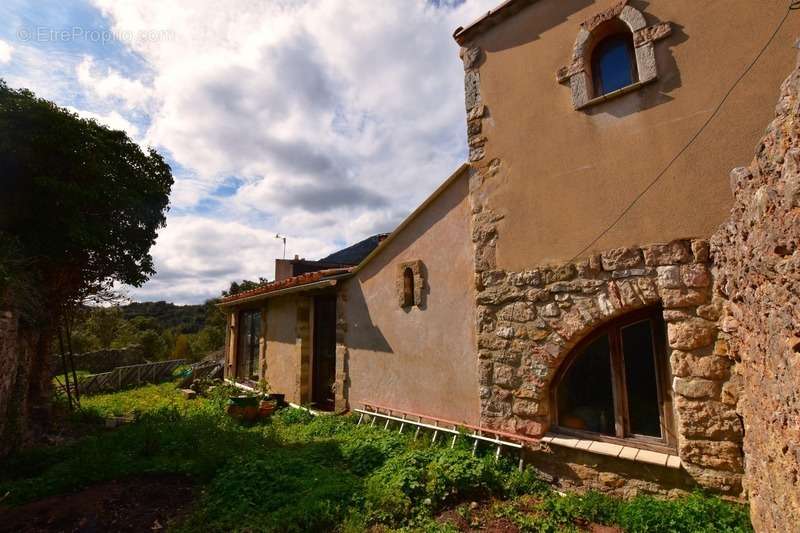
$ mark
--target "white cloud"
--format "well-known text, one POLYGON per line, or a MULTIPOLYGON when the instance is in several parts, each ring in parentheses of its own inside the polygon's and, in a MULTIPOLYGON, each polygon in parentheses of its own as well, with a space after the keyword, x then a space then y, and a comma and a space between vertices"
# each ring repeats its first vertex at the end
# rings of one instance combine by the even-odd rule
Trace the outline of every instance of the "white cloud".
MULTIPOLYGON (((145 60, 152 79, 148 84, 124 77, 112 68, 101 74, 89 57, 78 66, 78 79, 99 98, 118 98, 130 108, 147 107, 150 121, 144 141, 168 152, 188 173, 177 177, 172 201, 185 212, 209 197, 225 177, 236 176, 242 187, 218 201, 223 207, 215 217, 223 224, 243 224, 220 240, 201 238, 206 226, 170 215, 171 229, 178 225, 184 242, 240 253, 227 242, 249 246, 245 241, 272 238, 275 232, 294 234, 294 241, 316 245, 302 252, 311 257, 324 256, 333 242, 355 242, 375 232, 391 230, 463 161, 466 151, 462 69, 452 31, 495 6, 498 0, 472 0, 458 6, 436 7, 422 0, 401 0, 364 3, 323 0, 296 2, 249 0, 231 3, 207 0, 119 2, 112 0, 93 0, 119 32, 164 32, 170 39, 142 39, 128 43, 134 53, 145 60)), ((201 255, 168 237, 174 229, 161 235, 154 250, 163 271, 138 295, 164 299, 195 287, 219 289, 229 279, 178 268, 165 260, 166 248, 176 261, 176 248, 213 273, 228 255, 208 252, 201 255)), ((258 254, 226 271, 230 278, 269 274, 278 248, 264 244, 258 254)))
POLYGON ((116 69, 108 68, 105 74, 99 74, 95 73, 94 59, 90 56, 84 56, 83 60, 77 65, 76 70, 78 82, 91 93, 101 98, 108 99, 118 99, 129 109, 142 109, 146 107, 151 97, 152 90, 139 80, 134 80, 121 75, 116 69))
MULTIPOLYGON (((193 303, 217 296, 234 280, 249 279, 257 280, 260 276, 273 278, 274 274, 274 259, 283 253, 283 242, 275 238, 275 231, 253 227, 237 222, 224 222, 196 215, 171 216, 166 227, 160 231, 157 246, 152 250, 158 276, 140 288, 128 288, 127 292, 135 299, 157 300, 166 299, 179 303, 193 303)), ((297 254, 303 257, 315 257, 319 253, 325 255, 336 249, 330 244, 318 239, 289 236, 287 242, 287 256, 297 254)))
POLYGON ((83 118, 95 120, 99 124, 104 125, 112 129, 125 131, 131 139, 136 140, 139 135, 139 128, 117 112, 113 110, 108 113, 98 113, 74 108, 70 106, 66 106, 67 109, 77 114, 83 118))
POLYGON ((10 62, 11 60, 13 49, 6 41, 0 40, 0 64, 5 64, 10 62))

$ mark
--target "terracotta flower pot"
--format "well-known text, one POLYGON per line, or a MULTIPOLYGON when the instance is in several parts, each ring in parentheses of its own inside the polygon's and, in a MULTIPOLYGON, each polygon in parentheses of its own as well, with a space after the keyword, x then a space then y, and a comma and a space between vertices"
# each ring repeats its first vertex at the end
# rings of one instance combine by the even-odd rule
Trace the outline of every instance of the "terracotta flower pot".
POLYGON ((259 415, 263 418, 271 416, 277 408, 277 403, 272 400, 261 400, 259 404, 259 415))

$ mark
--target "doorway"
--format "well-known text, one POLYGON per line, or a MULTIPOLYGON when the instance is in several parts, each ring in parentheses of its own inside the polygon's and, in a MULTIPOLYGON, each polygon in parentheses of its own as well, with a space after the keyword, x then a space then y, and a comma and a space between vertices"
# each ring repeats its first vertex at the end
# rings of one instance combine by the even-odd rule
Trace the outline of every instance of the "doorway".
POLYGON ((333 387, 335 382, 336 366, 336 295, 314 296, 312 380, 312 386, 311 397, 313 405, 318 409, 332 411, 335 406, 335 397, 333 387))

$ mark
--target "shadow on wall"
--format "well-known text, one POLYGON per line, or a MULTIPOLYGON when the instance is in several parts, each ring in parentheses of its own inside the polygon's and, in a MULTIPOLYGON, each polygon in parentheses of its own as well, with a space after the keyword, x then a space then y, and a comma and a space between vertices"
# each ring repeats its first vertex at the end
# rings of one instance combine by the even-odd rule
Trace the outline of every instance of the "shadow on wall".
MULTIPOLYGON (((520 46, 538 40, 541 34, 554 27, 566 22, 569 16, 595 3, 595 0, 560 0, 556 2, 547 2, 545 6, 538 10, 535 4, 527 16, 514 16, 502 22, 502 32, 495 28, 490 43, 483 45, 487 52, 496 52, 520 46)), ((573 43, 569 42, 566 50, 567 58, 571 52, 573 43)), ((479 62, 476 66, 481 67, 479 62)), ((576 24, 576 34, 578 29, 576 24)))
POLYGON ((352 283, 347 292, 349 313, 351 317, 348 321, 348 348, 387 353, 393 353, 393 350, 377 325, 373 323, 366 303, 361 284, 357 282, 352 283))
POLYGON ((671 48, 687 41, 689 37, 684 30, 684 26, 671 21, 661 21, 646 11, 648 2, 633 0, 628 3, 643 13, 648 26, 664 22, 670 22, 671 34, 666 38, 656 43, 655 47, 656 61, 658 68, 658 79, 636 91, 604 103, 597 104, 584 110, 587 115, 592 116, 605 114, 620 118, 669 102, 674 99, 667 94, 682 86, 680 70, 671 48))
MULTIPOLYGON (((677 63, 670 48, 688 41, 688 36, 682 26, 671 21, 671 36, 656 44, 656 57, 659 73, 658 80, 641 89, 605 103, 600 103, 582 111, 590 116, 605 114, 619 118, 666 103, 674 99, 667 94, 682 86, 682 82, 677 63)), ((563 0, 558 2, 549 2, 542 5, 534 4, 526 14, 508 19, 503 22, 503 32, 496 30, 483 46, 486 52, 498 52, 530 43, 537 40, 544 32, 561 24, 568 23, 568 18, 575 13, 594 4, 598 13, 604 7, 591 0, 563 0)), ((568 64, 571 58, 575 38, 578 34, 582 20, 575 20, 571 40, 563 42, 563 63, 568 64)), ((642 0, 630 0, 628 4, 642 12, 648 26, 662 22, 646 11, 650 2, 642 0)), ((479 69, 486 57, 483 53, 476 65, 479 69)))
POLYGON ((526 461, 532 465, 546 478, 552 478, 552 482, 562 488, 573 489, 577 487, 587 487, 622 496, 630 496, 632 486, 644 493, 656 493, 660 487, 685 489, 687 487, 698 487, 696 481, 683 469, 674 469, 603 456, 588 452, 552 446, 548 453, 529 452, 525 453, 526 461), (598 479, 587 480, 586 469, 603 471, 603 475, 598 479))

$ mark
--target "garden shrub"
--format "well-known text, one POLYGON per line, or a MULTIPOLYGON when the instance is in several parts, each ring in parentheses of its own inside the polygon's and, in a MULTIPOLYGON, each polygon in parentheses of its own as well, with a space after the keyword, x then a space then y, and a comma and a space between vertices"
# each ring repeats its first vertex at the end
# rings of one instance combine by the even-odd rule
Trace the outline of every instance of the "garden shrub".
POLYGON ((528 467, 521 470, 515 468, 511 469, 506 475, 502 477, 503 492, 505 496, 514 498, 526 494, 544 494, 550 492, 551 488, 547 483, 541 480, 536 472, 533 468, 528 467))
POLYGON ((390 524, 394 524, 404 522, 412 516, 416 508, 423 502, 425 495, 425 472, 431 457, 431 452, 416 450, 409 450, 390 459, 366 480, 365 489, 365 500, 367 512, 371 519, 390 524))
POLYGON ((360 485, 358 478, 347 472, 325 463, 321 458, 328 457, 335 461, 337 457, 334 446, 322 444, 312 444, 305 448, 275 449, 260 456, 238 458, 222 470, 211 483, 201 505, 202 511, 194 516, 182 529, 210 531, 250 531, 254 530, 290 532, 320 531, 331 530, 344 519, 352 497, 360 485))
POLYGON ((428 465, 426 472, 426 494, 435 504, 442 504, 448 501, 454 501, 460 498, 479 498, 489 495, 495 487, 496 478, 493 466, 485 461, 474 457, 470 451, 455 449, 438 453, 428 465))
POLYGON ((752 531, 746 507, 730 504, 717 497, 703 494, 698 492, 675 500, 660 500, 650 496, 639 496, 620 505, 616 522, 629 533, 648 533, 652 532, 679 533, 689 531, 699 533, 742 533, 752 531))

